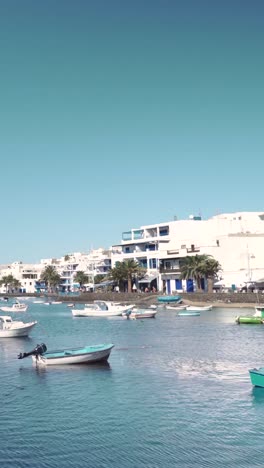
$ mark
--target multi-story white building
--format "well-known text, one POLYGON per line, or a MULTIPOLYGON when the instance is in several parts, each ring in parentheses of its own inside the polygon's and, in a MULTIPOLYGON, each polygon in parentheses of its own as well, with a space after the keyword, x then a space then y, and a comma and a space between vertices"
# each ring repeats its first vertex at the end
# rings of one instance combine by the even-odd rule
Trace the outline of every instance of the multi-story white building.
POLYGON ((147 275, 139 283, 138 287, 153 286, 168 293, 183 290, 192 291, 194 287, 192 279, 185 281, 180 280, 180 263, 187 256, 199 255, 203 254, 212 255, 222 265, 221 282, 226 286, 239 288, 247 283, 256 281, 264 277, 264 212, 240 212, 217 215, 207 220, 202 220, 200 216, 191 216, 186 220, 178 220, 141 227, 123 233, 121 244, 112 247, 112 265, 114 266, 116 262, 128 259, 134 259, 143 267, 147 269, 147 275))
MULTIPOLYGON (((75 281, 76 272, 83 271, 89 278, 90 288, 94 288, 94 279, 96 275, 106 275, 111 267, 111 252, 102 248, 98 249, 92 250, 87 254, 78 252, 59 258, 42 259, 39 264, 25 264, 21 262, 14 262, 8 265, 0 265, 0 280, 5 276, 11 275, 20 282, 20 287, 12 292, 32 293, 45 291, 45 286, 41 280, 41 274, 46 266, 54 266, 61 278, 61 283, 59 286, 60 291, 65 292, 71 292, 79 290, 79 284, 75 281)), ((0 293, 7 293, 6 288, 3 284, 0 288, 0 293)), ((11 285, 8 292, 12 291, 11 285)))
MULTIPOLYGON (((12 291, 15 292, 34 293, 36 290, 36 286, 35 288, 36 283, 39 279, 41 274, 42 268, 41 264, 25 264, 21 262, 14 262, 9 265, 0 265, 0 280, 5 276, 11 275, 20 282, 20 287, 12 291)), ((0 293, 7 293, 6 288, 3 284, 0 288, 0 293)), ((12 289, 12 287, 9 287, 9 290, 12 289)))
POLYGON ((111 267, 111 252, 102 248, 91 250, 88 254, 84 253, 76 252, 57 259, 44 259, 40 261, 44 268, 48 265, 54 266, 61 277, 61 281, 60 288, 62 292, 72 292, 79 289, 79 285, 76 281, 75 278, 78 271, 83 271, 88 276, 89 280, 86 286, 89 288, 94 288, 94 279, 96 275, 106 275, 111 267))

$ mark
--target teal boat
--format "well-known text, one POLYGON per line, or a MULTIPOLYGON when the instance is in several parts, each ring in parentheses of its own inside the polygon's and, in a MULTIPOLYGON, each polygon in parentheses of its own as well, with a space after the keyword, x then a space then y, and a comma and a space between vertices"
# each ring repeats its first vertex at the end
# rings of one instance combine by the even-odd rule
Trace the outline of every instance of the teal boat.
POLYGON ((171 296, 165 295, 163 296, 159 296, 158 298, 158 302, 168 303, 175 302, 180 303, 182 300, 181 296, 177 295, 171 296))
POLYGON ((178 316, 200 316, 200 312, 190 311, 189 311, 185 310, 187 311, 182 311, 178 313, 178 316))
POLYGON ((258 368, 260 369, 253 368, 255 369, 250 369, 249 372, 252 385, 258 387, 264 387, 264 368, 258 368))
POLYGON ((46 346, 43 342, 41 345, 37 345, 32 351, 28 352, 21 353, 18 355, 18 359, 23 359, 26 357, 31 356, 34 363, 38 365, 39 364, 47 365, 84 364, 82 363, 88 364, 95 363, 103 361, 107 361, 108 358, 114 345, 115 344, 103 344, 90 346, 86 346, 81 348, 68 348, 60 350, 56 350, 48 352, 46 346))

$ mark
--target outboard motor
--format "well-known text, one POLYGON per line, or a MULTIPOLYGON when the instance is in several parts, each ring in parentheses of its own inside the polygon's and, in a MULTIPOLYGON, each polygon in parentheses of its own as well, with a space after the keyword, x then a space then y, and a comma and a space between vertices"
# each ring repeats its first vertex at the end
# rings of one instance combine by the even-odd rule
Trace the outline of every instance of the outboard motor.
POLYGON ((47 348, 45 344, 43 343, 41 344, 37 344, 37 346, 31 351, 27 353, 26 352, 18 354, 18 359, 22 359, 27 357, 29 356, 36 355, 43 355, 47 350, 47 348))

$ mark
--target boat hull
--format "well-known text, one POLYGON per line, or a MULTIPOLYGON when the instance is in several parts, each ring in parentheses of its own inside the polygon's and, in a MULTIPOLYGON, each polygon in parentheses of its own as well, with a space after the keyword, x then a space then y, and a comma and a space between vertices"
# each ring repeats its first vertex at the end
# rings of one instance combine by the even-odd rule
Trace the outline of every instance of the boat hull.
POLYGON ((83 364, 89 364, 107 361, 110 355, 111 351, 114 346, 113 343, 109 345, 100 345, 88 348, 87 349, 87 353, 80 349, 80 353, 78 355, 78 350, 68 350, 51 352, 47 352, 42 355, 32 355, 33 362, 37 365, 42 365, 46 366, 55 365, 83 364), (88 350, 90 348, 90 353, 88 350))
POLYGON ((174 296, 159 296, 158 298, 158 302, 163 302, 168 303, 175 302, 179 302, 183 299, 179 296, 178 295, 174 296))
POLYGON ((212 310, 212 305, 208 305, 210 306, 188 306, 186 310, 189 311, 197 311, 199 312, 204 311, 208 311, 212 310))
POLYGON ((11 306, 8 306, 0 307, 0 310, 4 312, 26 312, 28 308, 28 306, 26 305, 24 306, 19 308, 15 308, 11 306))
POLYGON ((140 319, 155 318, 157 313, 156 311, 153 311, 149 312, 141 312, 143 313, 137 312, 132 312, 128 317, 128 318, 133 319, 140 319))
POLYGON ((259 368, 261 369, 250 369, 249 372, 252 385, 258 387, 264 387, 264 368, 259 368))
POLYGON ((18 328, 14 329, 0 330, 0 338, 20 337, 24 337, 28 336, 28 335, 32 329, 37 323, 38 322, 33 322, 29 324, 26 324, 23 328, 22 326, 18 328))
POLYGON ((75 317, 105 317, 120 316, 122 315, 122 311, 102 311, 104 310, 99 311, 85 310, 86 309, 82 310, 72 309, 72 315, 75 317))
POLYGON ((263 324, 263 318, 255 316, 239 316, 235 319, 238 324, 263 324))
POLYGON ((200 316, 200 312, 190 311, 191 312, 185 311, 181 311, 183 312, 179 312, 178 315, 181 316, 200 316))

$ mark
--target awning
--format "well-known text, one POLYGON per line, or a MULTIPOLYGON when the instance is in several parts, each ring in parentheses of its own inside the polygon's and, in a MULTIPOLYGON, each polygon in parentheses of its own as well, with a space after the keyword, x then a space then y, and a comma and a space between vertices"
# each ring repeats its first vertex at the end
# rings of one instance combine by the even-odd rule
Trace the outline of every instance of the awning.
POLYGON ((145 283, 149 284, 158 277, 158 274, 154 274, 152 275, 146 275, 141 279, 137 282, 141 283, 145 283))

